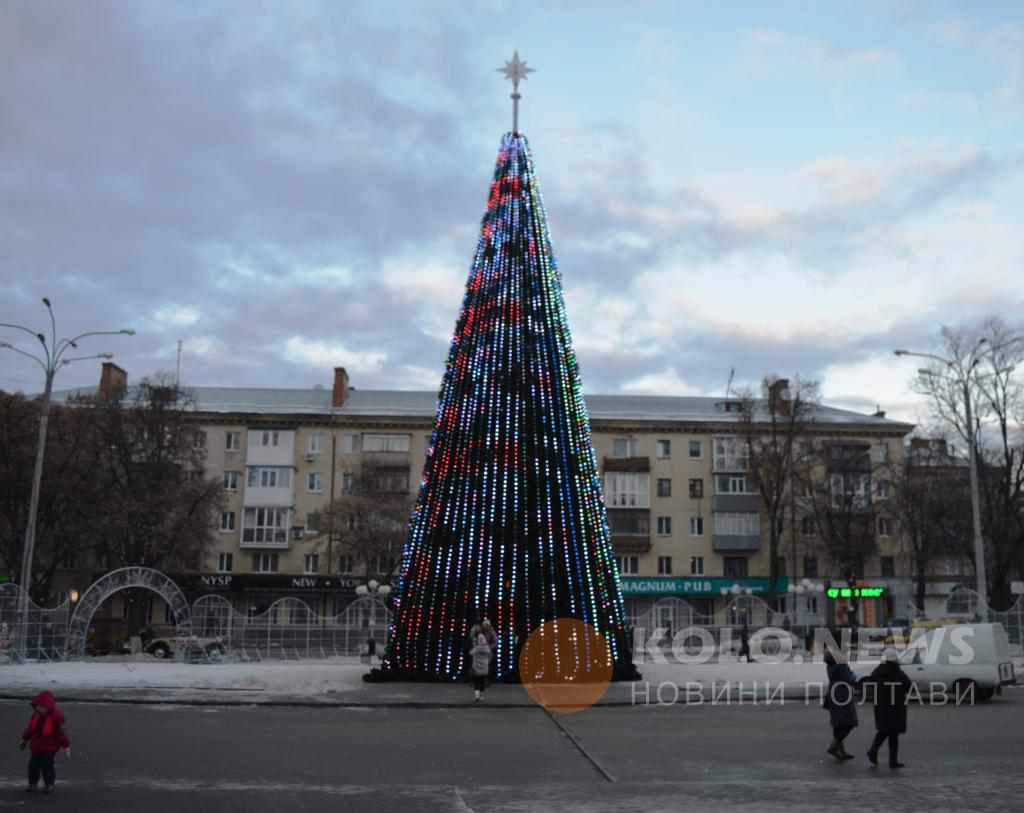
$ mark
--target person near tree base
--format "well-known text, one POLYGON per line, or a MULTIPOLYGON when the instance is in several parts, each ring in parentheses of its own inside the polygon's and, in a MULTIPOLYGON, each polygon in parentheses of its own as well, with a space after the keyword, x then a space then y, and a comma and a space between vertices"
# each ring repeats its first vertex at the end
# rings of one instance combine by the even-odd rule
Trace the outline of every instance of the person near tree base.
POLYGON ((49 691, 43 691, 31 700, 34 712, 27 727, 22 735, 20 749, 30 746, 31 755, 28 765, 28 792, 35 792, 41 774, 44 781, 44 793, 50 793, 54 790, 56 778, 55 767, 55 758, 58 751, 63 750, 66 757, 70 757, 70 741, 65 730, 65 717, 56 704, 54 695, 49 691))
POLYGON ((913 683, 899 665, 899 655, 896 649, 889 647, 883 653, 882 663, 868 676, 860 681, 860 687, 873 690, 868 696, 874 703, 874 714, 877 733, 867 754, 869 761, 877 766, 879 749, 887 739, 889 744, 889 766, 894 769, 906 767, 898 759, 899 735, 907 732, 907 695, 913 683))
POLYGON ((476 637, 474 645, 470 651, 472 662, 472 668, 474 688, 475 702, 481 701, 484 697, 487 679, 490 672, 492 653, 492 648, 485 633, 481 631, 476 637))

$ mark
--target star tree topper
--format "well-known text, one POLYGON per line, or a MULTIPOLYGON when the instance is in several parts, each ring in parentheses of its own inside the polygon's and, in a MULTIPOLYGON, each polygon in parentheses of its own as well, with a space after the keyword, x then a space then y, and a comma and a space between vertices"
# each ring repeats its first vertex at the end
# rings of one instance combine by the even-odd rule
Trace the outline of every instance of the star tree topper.
POLYGON ((525 61, 521 61, 516 50, 511 61, 506 61, 504 67, 496 70, 504 73, 505 77, 513 82, 513 91, 510 97, 513 101, 513 133, 518 134, 518 105, 521 95, 518 91, 519 82, 527 78, 528 73, 535 72, 535 69, 529 68, 525 61))

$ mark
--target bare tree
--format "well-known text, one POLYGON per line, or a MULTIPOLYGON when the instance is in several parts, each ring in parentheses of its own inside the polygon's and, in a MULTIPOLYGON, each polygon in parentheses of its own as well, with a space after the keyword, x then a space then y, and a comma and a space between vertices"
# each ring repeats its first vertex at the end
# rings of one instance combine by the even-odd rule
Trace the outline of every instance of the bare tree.
POLYGON ((321 516, 321 529, 338 538, 337 555, 351 556, 356 567, 368 576, 376 576, 390 579, 399 562, 413 501, 408 489, 408 468, 375 468, 365 465, 363 470, 346 478, 342 483, 343 494, 333 500, 321 516))
POLYGON ((924 608, 928 575, 932 564, 938 557, 951 555, 962 556, 970 554, 971 512, 967 462, 953 455, 944 439, 913 438, 906 457, 889 463, 883 468, 892 492, 888 509, 901 528, 900 538, 908 545, 915 582, 915 604, 920 609, 924 608))
POLYGON ((877 504, 872 498, 873 463, 870 442, 846 439, 826 439, 813 443, 801 456, 796 479, 798 486, 797 506, 801 514, 812 521, 823 549, 828 555, 834 575, 851 588, 850 611, 850 625, 857 627, 860 601, 853 589, 863 575, 864 563, 876 550, 877 504))
POLYGON ((1010 328, 998 318, 989 318, 976 328, 958 330, 946 327, 941 330, 941 353, 953 363, 947 365, 937 364, 920 374, 915 382, 915 389, 926 396, 937 418, 967 445, 974 436, 987 580, 991 586, 990 601, 995 606, 1008 606, 1012 599, 1009 583, 1014 573, 1024 576, 1024 402, 1024 385, 1019 370, 1024 358, 1024 332, 1010 328), (972 405, 973 433, 968 428, 963 381, 972 405), (948 375, 950 369, 958 371, 958 376, 948 375))
MULTIPOLYGON (((32 598, 41 604, 53 601, 54 578, 58 570, 84 562, 92 547, 92 537, 86 532, 101 509, 101 495, 91 464, 95 440, 94 427, 88 414, 72 409, 53 407, 50 414, 44 474, 41 482, 32 583, 29 587, 32 598)), ((20 395, 0 393, 0 571, 13 579, 20 572, 30 500, 32 467, 36 450, 40 402, 20 395)))
MULTIPOLYGON (((792 490, 800 451, 809 433, 820 398, 818 383, 812 382, 767 377, 763 380, 761 397, 756 399, 750 391, 741 393, 741 415, 738 428, 739 439, 746 451, 750 479, 760 496, 764 515, 769 525, 770 585, 765 600, 774 607, 776 600, 776 589, 780 576, 778 564, 783 525, 787 510, 792 511, 794 502, 792 490)), ((794 580, 796 575, 795 550, 791 555, 794 580)))

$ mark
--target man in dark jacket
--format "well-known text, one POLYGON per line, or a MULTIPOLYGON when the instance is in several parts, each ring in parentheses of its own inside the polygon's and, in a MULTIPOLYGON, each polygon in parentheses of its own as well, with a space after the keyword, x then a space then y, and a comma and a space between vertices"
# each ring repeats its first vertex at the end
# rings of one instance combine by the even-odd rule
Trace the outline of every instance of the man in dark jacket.
POLYGON ((907 695, 913 683, 899 665, 899 655, 895 649, 889 647, 884 651, 882 663, 867 677, 859 684, 866 689, 870 689, 874 703, 874 714, 877 733, 867 755, 873 765, 877 765, 878 752, 883 743, 888 739, 889 745, 889 766, 894 769, 901 768, 905 765, 898 761, 899 735, 907 732, 907 695))
POLYGON ((859 723, 855 705, 854 688, 857 681, 842 652, 838 650, 827 649, 824 657, 829 683, 823 706, 830 714, 830 723, 833 728, 833 739, 827 751, 840 762, 855 758, 845 750, 844 740, 859 723))
POLYGON ((62 748, 66 756, 70 756, 70 742, 64 727, 65 717, 56 704, 54 695, 49 691, 43 691, 31 700, 31 704, 34 710, 33 716, 22 735, 21 750, 30 745, 32 755, 28 767, 28 792, 36 791, 41 772, 45 784, 44 793, 52 793, 55 783, 55 755, 62 748))

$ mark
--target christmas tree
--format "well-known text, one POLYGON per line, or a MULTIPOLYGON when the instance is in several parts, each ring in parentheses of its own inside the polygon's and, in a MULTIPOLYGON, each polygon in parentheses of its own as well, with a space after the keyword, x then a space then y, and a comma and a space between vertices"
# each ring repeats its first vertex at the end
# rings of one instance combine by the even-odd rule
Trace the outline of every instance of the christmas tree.
MULTIPOLYGON (((381 675, 459 678, 467 666, 468 636, 473 624, 488 618, 496 631, 494 654, 498 677, 516 674, 518 652, 529 634, 548 621, 573 618, 588 624, 607 644, 602 655, 620 675, 632 668, 624 626, 624 610, 578 365, 572 345, 561 284, 548 233, 547 219, 526 138, 513 130, 502 139, 479 238, 440 389, 436 421, 394 593, 394 618, 381 675)), ((579 665, 579 647, 560 656, 579 665)))

